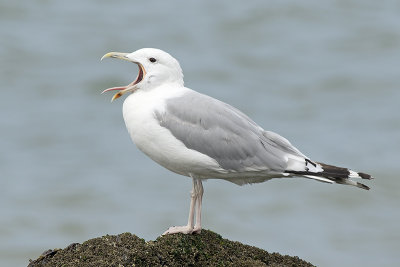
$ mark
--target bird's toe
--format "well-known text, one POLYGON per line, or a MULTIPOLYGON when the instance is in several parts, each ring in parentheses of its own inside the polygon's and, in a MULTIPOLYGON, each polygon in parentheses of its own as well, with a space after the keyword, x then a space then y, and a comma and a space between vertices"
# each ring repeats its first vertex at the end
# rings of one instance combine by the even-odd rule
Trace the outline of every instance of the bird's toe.
POLYGON ((175 234, 178 233, 188 234, 192 234, 194 232, 194 228, 189 226, 174 226, 172 227, 171 227, 166 231, 161 235, 175 234))

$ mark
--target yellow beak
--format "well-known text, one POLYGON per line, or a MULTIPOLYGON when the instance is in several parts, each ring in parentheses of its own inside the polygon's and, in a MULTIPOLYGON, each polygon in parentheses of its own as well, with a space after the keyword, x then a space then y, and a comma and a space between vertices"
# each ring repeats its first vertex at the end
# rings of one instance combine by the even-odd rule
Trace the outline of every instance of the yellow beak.
POLYGON ((112 52, 111 52, 107 53, 100 59, 102 60, 106 58, 111 58, 109 57, 114 58, 122 59, 124 60, 131 61, 127 56, 129 53, 112 52))
POLYGON ((143 78, 145 76, 146 72, 143 67, 139 62, 136 62, 126 56, 130 54, 128 53, 114 52, 109 52, 104 55, 101 59, 102 60, 106 58, 116 58, 126 60, 134 63, 138 65, 139 69, 139 72, 137 77, 134 82, 133 82, 126 86, 119 87, 115 87, 107 89, 102 92, 103 93, 110 91, 118 90, 119 92, 116 93, 112 98, 111 102, 128 92, 133 92, 137 90, 136 84, 140 82, 143 78))

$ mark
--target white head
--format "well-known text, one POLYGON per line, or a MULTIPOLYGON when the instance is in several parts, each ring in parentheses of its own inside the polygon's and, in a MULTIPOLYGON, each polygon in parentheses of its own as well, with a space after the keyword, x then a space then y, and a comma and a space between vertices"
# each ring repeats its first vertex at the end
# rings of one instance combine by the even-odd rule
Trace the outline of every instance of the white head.
POLYGON ((103 93, 109 91, 116 90, 120 91, 113 96, 112 101, 117 98, 128 92, 134 92, 137 90, 150 90, 162 84, 169 83, 176 83, 181 86, 183 86, 183 73, 178 61, 169 54, 159 49, 151 48, 143 48, 131 53, 110 52, 104 55, 102 59, 109 57, 123 59, 137 64, 139 68, 139 72, 135 80, 127 86, 110 88, 103 91, 103 93))

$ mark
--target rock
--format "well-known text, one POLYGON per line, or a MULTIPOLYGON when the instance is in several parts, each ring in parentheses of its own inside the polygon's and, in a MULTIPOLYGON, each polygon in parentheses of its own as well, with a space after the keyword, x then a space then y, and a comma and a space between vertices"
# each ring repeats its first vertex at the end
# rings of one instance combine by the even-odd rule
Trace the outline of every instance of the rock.
POLYGON ((270 253, 262 249, 236 242, 224 239, 219 235, 209 230, 202 230, 202 233, 197 235, 190 235, 176 234, 159 237, 154 241, 147 242, 133 234, 125 233, 118 235, 108 235, 101 237, 88 240, 82 244, 76 243, 70 245, 64 249, 47 250, 37 259, 29 263, 28 267, 51 266, 61 266, 65 267, 86 266, 100 267, 105 266, 198 266, 300 266, 313 266, 312 264, 298 258, 277 253, 270 253))

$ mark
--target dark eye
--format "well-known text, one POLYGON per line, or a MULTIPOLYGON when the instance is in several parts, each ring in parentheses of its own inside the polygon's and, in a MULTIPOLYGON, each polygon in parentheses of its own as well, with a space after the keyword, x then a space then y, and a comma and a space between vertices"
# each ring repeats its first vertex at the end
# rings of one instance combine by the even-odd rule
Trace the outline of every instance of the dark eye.
POLYGON ((153 63, 156 62, 156 59, 152 57, 148 59, 150 60, 149 61, 153 63))

